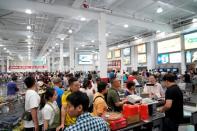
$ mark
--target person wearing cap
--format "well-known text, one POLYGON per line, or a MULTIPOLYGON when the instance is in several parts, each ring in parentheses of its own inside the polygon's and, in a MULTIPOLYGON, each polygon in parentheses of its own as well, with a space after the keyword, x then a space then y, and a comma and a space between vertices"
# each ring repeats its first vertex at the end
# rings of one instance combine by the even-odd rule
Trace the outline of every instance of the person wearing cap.
POLYGON ((54 78, 53 82, 54 86, 55 91, 56 89, 57 95, 57 100, 56 101, 58 105, 59 109, 61 109, 61 104, 62 106, 61 101, 61 99, 64 92, 65 91, 61 88, 62 86, 62 81, 59 77, 55 77, 57 78, 54 78))

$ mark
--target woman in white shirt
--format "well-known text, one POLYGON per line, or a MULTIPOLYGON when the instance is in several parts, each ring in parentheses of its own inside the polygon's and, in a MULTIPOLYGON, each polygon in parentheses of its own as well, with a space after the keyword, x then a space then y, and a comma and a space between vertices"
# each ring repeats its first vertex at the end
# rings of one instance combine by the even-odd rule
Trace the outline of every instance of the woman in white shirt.
POLYGON ((154 75, 150 75, 152 76, 149 76, 148 80, 150 81, 145 85, 143 92, 144 93, 148 93, 151 98, 155 97, 159 98, 164 97, 165 93, 161 85, 162 84, 160 84, 156 82, 156 77, 154 75))
POLYGON ((56 129, 60 124, 60 111, 56 102, 57 97, 57 93, 54 88, 47 88, 45 95, 45 98, 47 102, 46 103, 42 111, 43 111, 44 125, 44 131, 56 131, 56 129))

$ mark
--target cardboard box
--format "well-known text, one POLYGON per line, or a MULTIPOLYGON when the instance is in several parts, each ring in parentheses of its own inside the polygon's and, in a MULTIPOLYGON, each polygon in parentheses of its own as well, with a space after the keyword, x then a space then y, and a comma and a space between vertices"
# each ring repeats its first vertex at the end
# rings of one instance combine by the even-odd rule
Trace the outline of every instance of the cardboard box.
POLYGON ((126 118, 127 122, 127 124, 131 124, 136 123, 140 121, 140 114, 135 114, 137 115, 129 116, 126 118))
POLYGON ((122 117, 122 118, 116 120, 110 121, 108 121, 110 125, 110 129, 113 130, 115 130, 126 127, 127 126, 127 122, 125 118, 122 117))

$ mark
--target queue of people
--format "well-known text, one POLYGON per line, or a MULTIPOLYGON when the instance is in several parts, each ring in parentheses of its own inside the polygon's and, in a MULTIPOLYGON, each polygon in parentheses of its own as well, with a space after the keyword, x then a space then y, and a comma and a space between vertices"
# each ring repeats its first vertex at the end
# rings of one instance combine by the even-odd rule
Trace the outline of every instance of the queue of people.
MULTIPOLYGON (((102 118, 106 112, 110 111, 115 112, 121 112, 124 104, 128 103, 127 96, 137 94, 136 86, 141 83, 138 80, 138 76, 136 72, 125 81, 125 87, 121 87, 120 74, 117 78, 114 74, 110 79, 110 83, 104 83, 96 74, 95 83, 90 72, 82 81, 81 73, 77 72, 76 74, 67 74, 65 79, 60 75, 50 76, 50 78, 40 79, 44 75, 30 74, 25 76, 24 82, 27 88, 25 95, 25 112, 24 123, 25 131, 43 131, 78 130, 92 130, 105 131, 110 130, 106 122, 102 118), (44 84, 47 86, 45 92, 42 94, 38 94, 39 88, 37 82, 43 80, 44 84), (123 89, 125 91, 124 98, 119 97, 121 96, 119 91, 123 89), (65 81, 66 80, 66 87, 63 86, 65 81)), ((150 73, 147 78, 142 93, 148 93, 150 98, 165 98, 165 103, 163 107, 158 110, 159 111, 165 113, 164 126, 164 131, 178 131, 178 124, 182 121, 183 115, 183 95, 180 89, 177 85, 175 75, 172 73, 166 73, 163 77, 163 85, 160 84, 156 75, 150 73), (180 110, 175 110, 178 108, 180 110)), ((13 76, 13 81, 9 82, 14 84, 15 79, 13 76)), ((15 91, 17 88, 15 86, 15 91)))

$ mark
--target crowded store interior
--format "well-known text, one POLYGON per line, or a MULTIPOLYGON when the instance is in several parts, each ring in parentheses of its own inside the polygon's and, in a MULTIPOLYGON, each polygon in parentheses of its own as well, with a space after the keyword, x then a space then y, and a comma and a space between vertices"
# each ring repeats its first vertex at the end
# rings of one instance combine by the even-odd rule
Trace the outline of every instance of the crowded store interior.
POLYGON ((0 0, 0 131, 116 131, 197 131, 197 0, 0 0))

